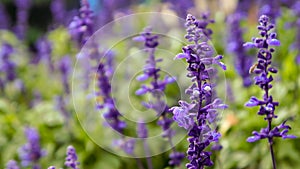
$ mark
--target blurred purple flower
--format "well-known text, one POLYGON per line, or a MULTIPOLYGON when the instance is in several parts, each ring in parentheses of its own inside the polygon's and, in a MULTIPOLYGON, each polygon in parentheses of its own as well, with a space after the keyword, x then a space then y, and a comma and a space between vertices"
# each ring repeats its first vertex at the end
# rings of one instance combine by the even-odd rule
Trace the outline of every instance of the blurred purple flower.
POLYGON ((50 42, 44 37, 42 38, 40 38, 36 43, 37 53, 37 57, 35 63, 36 64, 38 64, 40 61, 45 62, 46 65, 51 72, 54 70, 54 65, 53 65, 51 56, 52 50, 52 46, 50 42))
POLYGON ((72 61, 70 57, 69 56, 65 56, 61 58, 58 64, 58 67, 62 77, 62 81, 65 93, 68 94, 70 94, 70 90, 69 79, 72 69, 72 61))
POLYGON ((93 12, 90 8, 89 4, 87 0, 81 0, 81 7, 79 10, 79 15, 74 17, 72 21, 69 25, 68 30, 69 28, 69 32, 73 39, 78 42, 79 45, 83 45, 87 40, 93 33, 93 12))
POLYGON ((5 9, 5 8, 1 2, 0 3, 0 30, 3 29, 8 29, 10 24, 9 19, 9 18, 5 9))
POLYGON ((148 131, 146 125, 143 121, 139 121, 137 125, 137 134, 139 138, 147 138, 148 136, 148 131))
POLYGON ((64 24, 66 13, 65 7, 65 3, 64 0, 52 0, 50 8, 51 9, 53 21, 58 24, 64 24))
POLYGON ((67 152, 66 154, 67 156, 65 160, 65 166, 70 168, 73 169, 79 169, 78 165, 81 164, 78 161, 78 159, 75 148, 74 147, 70 145, 70 146, 67 147, 67 152))
POLYGON ((4 88, 6 83, 9 82, 11 82, 15 80, 17 75, 16 74, 16 64, 12 61, 11 56, 14 50, 12 46, 11 45, 7 43, 3 43, 2 47, 1 45, 0 58, 0 75, 2 74, 4 74, 4 77, 2 77, 0 76, 0 86, 2 89, 4 88))
POLYGON ((15 0, 15 2, 17 9, 17 20, 15 28, 16 33, 19 39, 23 40, 25 37, 28 25, 29 11, 30 6, 31 8, 31 0, 15 0))
POLYGON ((40 142, 40 137, 36 129, 28 127, 26 128, 25 129, 25 134, 27 138, 27 143, 20 148, 19 151, 19 157, 21 161, 21 165, 24 167, 32 166, 33 169, 38 169, 42 168, 38 165, 38 160, 39 162, 40 158, 46 155, 46 151, 41 149, 40 142))
POLYGON ((259 3, 260 8, 259 11, 258 16, 264 15, 269 16, 273 23, 275 23, 277 18, 281 15, 280 2, 281 1, 274 0, 268 1, 260 0, 259 3))
POLYGON ((117 139, 119 140, 114 140, 112 144, 114 147, 118 147, 120 148, 126 153, 130 155, 133 155, 134 154, 135 140, 136 139, 127 139, 129 140, 121 139, 117 139))
POLYGON ((70 117, 70 113, 67 108, 66 102, 63 97, 64 96, 59 96, 55 97, 55 106, 57 110, 61 113, 67 122, 68 122, 68 120, 70 117))
POLYGON ((102 101, 103 99, 103 103, 98 103, 97 109, 104 110, 103 116, 106 120, 107 124, 111 126, 112 128, 121 133, 123 133, 124 128, 126 127, 126 123, 120 119, 121 115, 120 113, 115 106, 113 98, 111 96, 111 85, 108 78, 106 74, 106 71, 103 63, 98 64, 97 75, 97 79, 98 79, 97 83, 98 91, 96 94, 97 97, 101 98, 102 101))
POLYGON ((228 51, 234 54, 235 55, 234 64, 236 69, 238 73, 243 79, 243 85, 246 87, 250 86, 252 82, 250 77, 249 70, 252 64, 252 58, 248 56, 243 46, 243 41, 244 43, 243 36, 243 31, 241 28, 240 23, 243 17, 240 13, 236 13, 229 16, 228 17, 228 28, 229 26, 228 33, 228 40, 227 47, 228 51))
POLYGON ((187 14, 188 10, 194 7, 194 5, 195 5, 193 0, 163 0, 163 2, 167 2, 170 3, 172 11, 173 9, 175 13, 176 12, 179 17, 184 18, 187 14))
POLYGON ((20 168, 15 160, 11 160, 9 161, 8 161, 6 165, 6 169, 20 169, 20 168))
MULTIPOLYGON (((165 101, 161 99, 162 92, 164 92, 167 85, 175 82, 174 78, 167 76, 161 79, 160 70, 156 63, 162 62, 162 59, 156 59, 155 54, 156 48, 159 44, 158 40, 159 36, 153 33, 151 28, 147 26, 139 36, 133 38, 134 41, 142 42, 144 43, 145 51, 149 53, 148 58, 144 67, 143 73, 135 78, 139 81, 144 81, 149 79, 151 80, 150 85, 142 84, 140 88, 134 93, 137 95, 143 95, 149 93, 154 97, 155 101, 147 103, 145 102, 141 103, 148 109, 152 109, 156 112, 159 117, 157 124, 162 127, 163 132, 162 137, 166 137, 168 140, 170 145, 173 147, 172 138, 175 133, 170 127, 173 122, 172 118, 168 116, 170 116, 171 112, 168 107, 165 101)), ((173 148, 173 153, 178 156, 170 156, 170 163, 173 165, 180 165, 180 161, 181 161, 180 157, 177 152, 173 148)))

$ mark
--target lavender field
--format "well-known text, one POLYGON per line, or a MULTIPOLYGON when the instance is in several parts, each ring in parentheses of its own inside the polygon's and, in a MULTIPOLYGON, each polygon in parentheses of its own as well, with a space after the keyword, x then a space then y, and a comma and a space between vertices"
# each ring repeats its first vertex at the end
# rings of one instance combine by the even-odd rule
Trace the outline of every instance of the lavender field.
POLYGON ((300 125, 299 121, 300 107, 300 1, 295 0, 140 0, 0 0, 0 168, 11 169, 136 169, 300 169, 300 125))

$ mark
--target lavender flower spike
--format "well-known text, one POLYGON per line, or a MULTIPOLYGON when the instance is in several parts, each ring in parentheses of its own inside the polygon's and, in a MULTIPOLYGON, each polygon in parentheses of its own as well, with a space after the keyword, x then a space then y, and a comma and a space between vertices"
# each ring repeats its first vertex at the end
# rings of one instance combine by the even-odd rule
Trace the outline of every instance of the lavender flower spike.
POLYGON ((78 165, 81 164, 77 161, 78 159, 75 148, 74 147, 70 145, 70 146, 67 147, 67 155, 65 163, 65 167, 66 166, 72 169, 79 169, 78 165))
POLYGON ((6 165, 6 169, 20 169, 20 168, 17 163, 17 162, 13 160, 9 160, 11 161, 8 161, 6 165))
POLYGON ((276 74, 278 70, 271 65, 272 61, 273 54, 275 51, 275 49, 271 47, 280 45, 280 41, 276 37, 276 33, 270 31, 276 26, 270 22, 269 17, 263 14, 259 19, 259 24, 258 29, 261 37, 253 38, 251 43, 259 50, 257 56, 257 63, 252 66, 254 70, 253 71, 256 75, 254 78, 255 84, 259 86, 264 92, 263 100, 261 100, 253 96, 250 99, 245 105, 249 107, 259 106, 260 108, 257 114, 265 117, 264 119, 268 122, 268 126, 260 130, 260 132, 254 131, 252 136, 247 139, 248 142, 254 142, 263 139, 268 139, 273 165, 273 169, 276 169, 276 165, 274 153, 273 148, 273 141, 274 137, 280 137, 284 139, 289 138, 296 138, 292 135, 287 135, 287 133, 291 128, 290 126, 286 125, 286 121, 276 127, 272 128, 272 122, 273 118, 277 118, 277 115, 275 114, 275 110, 279 103, 275 101, 270 93, 270 89, 273 87, 271 83, 273 80, 272 74, 276 74))
POLYGON ((32 166, 33 169, 39 169, 41 168, 37 163, 40 159, 42 157, 46 154, 45 150, 42 150, 40 144, 40 137, 36 129, 27 127, 25 130, 25 134, 27 138, 27 143, 19 149, 19 157, 21 160, 21 164, 23 167, 32 166))
POLYGON ((107 124, 120 133, 123 133, 125 126, 126 128, 126 123, 120 119, 121 115, 119 111, 116 109, 113 98, 111 96, 111 85, 109 79, 106 74, 107 71, 103 63, 100 63, 97 70, 97 79, 98 81, 97 86, 99 90, 96 94, 97 97, 101 97, 103 101, 103 103, 98 105, 97 108, 101 110, 105 110, 104 114, 103 112, 103 116, 105 119, 107 124))
POLYGON ((234 61, 235 67, 238 73, 243 79, 243 84, 245 87, 249 87, 252 83, 249 72, 249 68, 251 67, 252 63, 252 59, 248 55, 242 45, 244 41, 243 38, 243 31, 240 26, 240 23, 243 17, 241 13, 236 13, 229 16, 228 21, 229 30, 228 33, 229 33, 228 38, 229 36, 228 43, 228 50, 235 55, 235 57, 234 61))
POLYGON ((205 150, 212 142, 218 142, 221 135, 216 130, 211 127, 216 120, 217 114, 217 109, 223 109, 227 107, 221 100, 212 96, 214 85, 211 80, 215 75, 212 70, 211 64, 216 64, 225 70, 226 66, 221 62, 222 56, 213 57, 212 47, 209 45, 208 41, 212 32, 207 26, 208 24, 214 22, 208 19, 208 15, 206 14, 202 16, 202 20, 198 20, 193 16, 189 14, 186 19, 187 34, 184 36, 188 41, 194 43, 183 47, 183 53, 177 55, 174 59, 186 59, 188 66, 187 70, 188 72, 187 77, 191 78, 193 83, 186 91, 186 94, 190 95, 191 103, 184 101, 179 101, 179 106, 175 106, 169 109, 173 111, 173 119, 177 122, 179 126, 183 127, 188 130, 188 137, 189 147, 187 151, 187 156, 189 163, 185 165, 189 169, 202 169, 206 166, 211 166, 214 164, 210 158, 212 153, 205 150))
POLYGON ((79 16, 75 16, 69 26, 69 32, 74 40, 75 40, 81 45, 83 45, 92 34, 93 32, 93 12, 90 8, 90 6, 87 0, 81 0, 81 7, 79 11, 79 16))
MULTIPOLYGON (((151 85, 142 84, 140 89, 136 90, 136 95, 141 95, 149 93, 155 98, 156 101, 147 103, 143 102, 142 104, 148 109, 152 109, 156 112, 159 117, 157 124, 162 127, 163 132, 162 137, 167 138, 169 143, 171 147, 175 147, 172 142, 172 138, 175 133, 170 127, 174 120, 173 120, 171 116, 171 112, 168 106, 164 100, 162 100, 161 93, 164 92, 167 85, 176 82, 174 78, 167 76, 161 79, 160 69, 157 65, 158 62, 162 62, 164 60, 155 58, 155 52, 156 48, 159 44, 158 40, 159 36, 153 33, 151 28, 147 26, 141 34, 132 39, 136 41, 144 42, 145 51, 149 53, 149 57, 146 62, 147 63, 144 67, 143 74, 139 75, 136 79, 139 81, 144 81, 151 78, 151 85)), ((172 152, 169 156, 170 160, 169 163, 171 166, 180 166, 181 162, 184 157, 184 154, 180 152, 177 152, 175 148, 172 148, 172 152)), ((142 129, 142 126, 138 127, 142 129)))

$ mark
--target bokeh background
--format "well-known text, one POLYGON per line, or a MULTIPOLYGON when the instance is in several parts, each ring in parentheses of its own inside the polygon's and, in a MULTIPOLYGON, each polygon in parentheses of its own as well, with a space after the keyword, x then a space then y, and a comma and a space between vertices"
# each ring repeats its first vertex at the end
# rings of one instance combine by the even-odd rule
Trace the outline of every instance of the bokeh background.
MULTIPOLYGON (((80 168, 89 169, 101 168, 112 169, 125 169, 138 168, 135 159, 117 156, 101 148, 91 140, 81 127, 77 118, 72 101, 71 92, 72 73, 76 59, 76 54, 80 51, 82 46, 73 39, 69 31, 69 26, 74 16, 78 15, 80 4, 80 0, 15 0, 1 0, 0 5, 0 69, 1 86, 0 95, 0 168, 5 168, 5 164, 11 159, 19 161, 18 149, 27 142, 23 129, 28 126, 36 128, 40 134, 41 146, 48 153, 39 161, 43 169, 51 165, 63 166, 65 158, 65 150, 68 145, 73 145, 76 149, 80 163, 80 168), (5 70, 4 66, 5 44, 9 44, 13 50, 9 55, 9 61, 14 65, 12 69, 5 70), (14 73, 13 78, 7 79, 8 73, 14 73)), ((252 75, 240 75, 241 69, 248 70, 255 60, 255 50, 245 51, 250 64, 242 66, 237 60, 241 59, 232 41, 239 26, 242 30, 242 42, 250 41, 253 36, 257 36, 257 18, 261 13, 269 14, 276 25, 276 31, 282 46, 277 47, 272 63, 279 69, 279 73, 275 78, 271 92, 273 96, 280 104, 276 111, 279 117, 273 123, 279 124, 286 119, 292 119, 287 123, 292 126, 291 133, 300 137, 299 109, 300 101, 299 92, 300 78, 299 73, 300 58, 299 54, 300 42, 300 14, 297 0, 278 0, 274 1, 260 0, 251 1, 225 0, 173 0, 168 1, 150 0, 88 0, 94 13, 93 21, 95 30, 116 19, 127 15, 144 12, 160 12, 175 15, 184 19, 188 12, 198 17, 203 12, 210 12, 211 18, 215 19, 215 23, 208 26, 214 31, 211 41, 217 53, 224 55, 224 63, 228 66, 225 72, 226 82, 226 102, 229 108, 223 112, 219 125, 219 130, 222 135, 221 142, 222 150, 214 154, 215 166, 210 168, 227 169, 271 169, 271 160, 266 139, 252 144, 245 141, 252 131, 266 126, 266 122, 256 114, 258 108, 246 108, 244 105, 252 95, 262 96, 261 90, 253 84, 245 85, 245 77, 252 80, 252 75), (237 23, 233 22, 238 15, 237 23)), ((275 139, 275 154, 279 168, 292 169, 300 168, 300 139, 286 140, 275 139)), ((123 58, 141 47, 129 41, 113 48, 119 59, 123 58)), ((168 168, 168 152, 152 157, 153 164, 155 169, 168 168)), ((167 95, 170 99, 170 104, 177 105, 178 87, 174 85, 167 88, 167 95)), ((135 22, 129 26, 141 31, 148 23, 142 20, 135 22)), ((187 142, 184 138, 176 145, 177 149, 185 152, 187 148, 187 142)), ((169 50, 175 54, 181 52, 181 44, 170 45, 169 50)), ((185 31, 182 24, 169 29, 184 35, 185 31)), ((160 129, 157 125, 149 124, 149 131, 156 131, 160 129)), ((102 123, 96 123, 95 126, 105 129, 102 123)), ((185 168, 186 159, 178 168, 185 168)), ((134 89, 129 91, 134 95, 134 89)), ((136 103, 140 97, 135 97, 136 103)), ((219 94, 225 98, 225 94, 219 94)))

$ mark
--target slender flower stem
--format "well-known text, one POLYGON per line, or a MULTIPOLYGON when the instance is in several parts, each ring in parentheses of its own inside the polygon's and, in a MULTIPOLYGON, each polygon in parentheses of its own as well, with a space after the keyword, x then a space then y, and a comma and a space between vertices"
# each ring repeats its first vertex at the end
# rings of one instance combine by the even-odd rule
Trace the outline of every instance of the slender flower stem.
POLYGON ((139 169, 144 169, 144 168, 140 159, 139 158, 135 158, 137 165, 139 169))
POLYGON ((149 151, 149 147, 145 139, 144 141, 144 149, 147 157, 146 158, 148 169, 153 169, 153 167, 151 157, 149 157, 150 152, 149 151))
MULTIPOLYGON (((270 150, 272 161, 273 169, 276 169, 276 161, 273 148, 273 138, 270 138, 268 139, 270 150)), ((271 130, 271 126, 272 120, 268 120, 268 126, 270 132, 271 130)))

